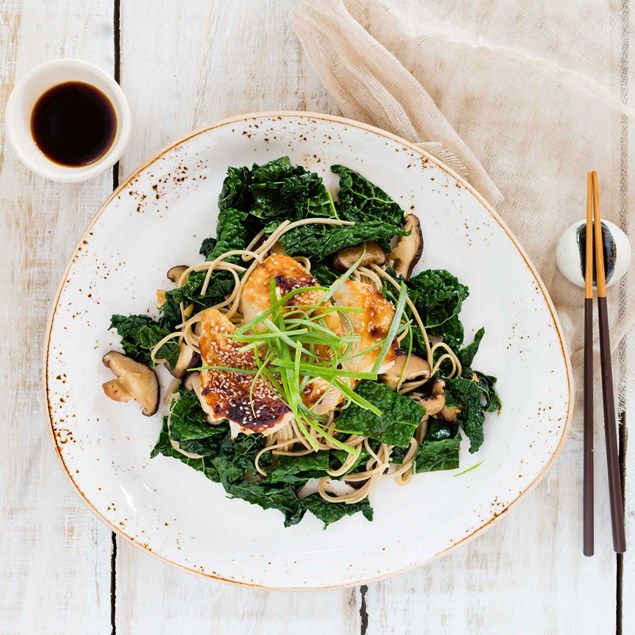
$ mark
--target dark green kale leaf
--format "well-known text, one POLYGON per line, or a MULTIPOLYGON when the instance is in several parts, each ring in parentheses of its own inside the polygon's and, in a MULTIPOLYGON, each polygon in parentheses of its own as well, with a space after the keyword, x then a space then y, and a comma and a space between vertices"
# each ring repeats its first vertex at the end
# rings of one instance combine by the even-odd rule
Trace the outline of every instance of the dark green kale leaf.
POLYGON ((213 463, 219 473, 221 482, 227 493, 234 497, 240 498, 265 509, 277 509, 285 515, 285 527, 295 524, 301 520, 305 510, 297 496, 295 489, 289 483, 269 483, 263 480, 256 474, 254 464, 256 455, 264 446, 264 439, 260 434, 246 435, 240 434, 234 440, 226 439, 223 443, 220 453, 213 459, 213 463))
POLYGON ((458 316, 461 310, 462 304, 469 294, 468 288, 460 283, 457 278, 445 270, 435 270, 431 269, 423 271, 406 281, 410 298, 416 307, 429 334, 433 336, 442 337, 445 343, 457 351, 463 342, 464 333, 463 326, 458 316))
POLYGON ((457 420, 470 441, 470 453, 476 452, 482 444, 484 439, 483 429, 484 417, 484 412, 495 412, 500 410, 500 401, 494 387, 496 379, 479 373, 473 373, 468 377, 464 376, 445 380, 445 387, 444 391, 447 407, 459 409, 457 420))
MULTIPOLYGON (((150 356, 150 352, 159 341, 169 334, 170 330, 161 326, 147 315, 134 315, 126 316, 113 314, 109 328, 116 329, 121 339, 122 346, 127 356, 151 367, 155 366, 150 356)), ((176 364, 179 354, 178 343, 174 340, 170 340, 160 348, 157 355, 158 359, 165 359, 173 368, 176 364)))
POLYGON ((253 204, 253 198, 249 189, 252 180, 251 171, 246 167, 232 167, 228 167, 226 176, 224 180, 218 202, 219 210, 222 211, 232 208, 240 210, 244 212, 248 212, 253 204))
POLYGON ((465 370, 471 368, 473 360, 479 348, 481 342, 485 333, 485 329, 481 327, 474 336, 472 343, 458 351, 458 356, 462 366, 465 370))
POLYGON ((229 429, 228 424, 212 425, 208 423, 195 393, 181 388, 179 398, 172 402, 170 418, 170 437, 174 440, 179 442, 181 448, 187 452, 209 456, 217 454, 222 444, 229 436, 229 429))
POLYGON ((390 456, 390 463, 401 465, 403 461, 408 450, 408 448, 393 447, 390 456))
MULTIPOLYGON (((201 294, 207 272, 198 272, 190 273, 185 284, 180 287, 165 292, 166 299, 160 308, 161 317, 159 321, 161 326, 171 330, 182 321, 179 305, 183 303, 185 307, 193 304, 195 313, 223 301, 233 290, 235 282, 232 274, 227 271, 217 271, 212 274, 205 294, 201 294)), ((200 252, 208 260, 212 260, 229 251, 244 249, 258 230, 253 231, 247 222, 248 214, 235 208, 226 208, 219 212, 217 231, 217 238, 208 238, 203 241, 200 252)), ((228 262, 238 262, 239 257, 229 257, 228 262)))
MULTIPOLYGON (((211 453, 201 458, 191 458, 184 455, 178 451, 172 446, 170 441, 171 437, 168 428, 168 417, 163 417, 163 425, 158 439, 149 457, 153 458, 160 454, 169 457, 177 459, 189 466, 201 472, 210 480, 216 482, 220 482, 220 476, 213 462, 213 454, 211 453)), ((228 425, 223 423, 223 432, 229 434, 228 425)), ((213 427, 208 424, 209 429, 213 427)))
POLYGON ((285 249, 285 253, 292 256, 301 255, 320 260, 346 247, 356 245, 371 240, 380 243, 386 250, 393 236, 404 235, 403 228, 376 219, 349 226, 340 226, 311 224, 294 228, 282 236, 280 240, 285 249))
POLYGON ((459 466, 459 451, 461 439, 457 426, 430 418, 425 438, 418 449, 413 462, 413 474, 432 471, 454 469, 459 466))
POLYGON ((368 498, 352 504, 338 503, 332 503, 328 502, 321 497, 319 493, 315 493, 301 500, 302 504, 313 514, 324 523, 324 530, 330 525, 348 515, 352 515, 361 511, 364 517, 369 521, 373 521, 373 511, 368 498))
MULTIPOLYGON (((331 457, 329 463, 329 467, 333 470, 337 470, 341 468, 349 455, 348 453, 342 450, 330 450, 331 457)), ((361 446, 361 449, 357 458, 353 464, 339 479, 345 479, 345 476, 357 471, 362 465, 366 463, 370 456, 365 447, 361 446)), ((371 442, 371 447, 375 452, 379 446, 379 442, 371 442)))
POLYGON ((374 381, 364 380, 357 386, 356 393, 380 409, 382 414, 378 416, 356 404, 352 403, 336 418, 336 429, 349 433, 362 435, 374 440, 400 447, 407 447, 425 412, 424 408, 410 397, 399 394, 388 386, 374 381))
POLYGON ((325 263, 321 262, 311 268, 311 274, 321 286, 331 286, 338 278, 341 274, 325 263))
POLYGON ((306 510, 293 488, 289 485, 274 485, 264 486, 260 483, 244 481, 222 483, 226 491, 233 497, 242 499, 252 504, 258 505, 264 509, 276 509, 282 512, 285 518, 284 526, 288 527, 299 523, 302 519, 306 510))
MULTIPOLYGON (((217 226, 217 235, 216 239, 207 239, 202 242, 200 253, 205 256, 206 260, 212 260, 230 251, 244 249, 249 243, 252 237, 248 224, 246 222, 248 218, 248 214, 236 208, 227 208, 219 211, 217 226)), ((258 230, 253 232, 254 236, 258 230)))
POLYGON ((336 217, 335 209, 330 194, 326 189, 320 176, 306 170, 301 166, 293 166, 286 156, 261 166, 254 165, 252 169, 250 190, 253 198, 253 205, 249 211, 252 215, 264 221, 279 220, 300 220, 311 216, 328 217, 336 217))
POLYGON ((204 239, 199 250, 199 254, 203 255, 207 261, 212 260, 212 255, 215 249, 217 242, 217 238, 209 237, 204 239))
POLYGON ((495 388, 497 378, 492 376, 486 375, 478 371, 473 371, 478 380, 478 385, 483 394, 484 400, 485 400, 484 409, 487 412, 493 412, 500 413, 502 406, 502 404, 495 388))
POLYGON ((324 476, 329 467, 329 451, 321 451, 301 456, 290 456, 284 455, 276 456, 273 462, 273 467, 267 470, 267 481, 272 483, 303 484, 312 478, 320 478, 324 476))
POLYGON ((234 287, 234 280, 232 275, 225 271, 218 271, 213 274, 205 294, 201 295, 201 291, 203 286, 206 272, 196 272, 189 274, 186 283, 182 286, 165 292, 166 300, 160 308, 161 316, 158 323, 170 332, 182 321, 179 305, 182 301, 185 307, 193 304, 193 314, 222 301, 230 294, 234 287))
POLYGON ((233 465, 241 469, 242 473, 252 478, 258 478, 255 467, 255 460, 256 456, 265 446, 265 438, 260 434, 239 434, 233 439, 226 439, 221 448, 221 454, 230 459, 233 465))
POLYGON ((376 220, 380 220, 398 228, 402 227, 406 215, 399 205, 393 200, 381 189, 356 172, 342 165, 332 165, 331 170, 340 176, 337 210, 339 217, 344 220, 349 220, 361 223, 376 220))

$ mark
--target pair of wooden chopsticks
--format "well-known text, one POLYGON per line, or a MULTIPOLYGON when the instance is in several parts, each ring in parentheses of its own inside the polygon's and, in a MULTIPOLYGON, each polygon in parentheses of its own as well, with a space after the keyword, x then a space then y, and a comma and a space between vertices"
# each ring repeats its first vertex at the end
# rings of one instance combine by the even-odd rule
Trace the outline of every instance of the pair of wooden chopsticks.
POLYGON ((597 174, 594 170, 588 174, 585 261, 585 336, 584 359, 584 441, 583 552, 587 557, 594 554, 594 541, 593 416, 593 284, 594 262, 598 304, 600 351, 606 450, 607 459, 610 503, 614 549, 618 554, 626 551, 622 489, 619 462, 609 335, 606 290, 605 266, 597 174))

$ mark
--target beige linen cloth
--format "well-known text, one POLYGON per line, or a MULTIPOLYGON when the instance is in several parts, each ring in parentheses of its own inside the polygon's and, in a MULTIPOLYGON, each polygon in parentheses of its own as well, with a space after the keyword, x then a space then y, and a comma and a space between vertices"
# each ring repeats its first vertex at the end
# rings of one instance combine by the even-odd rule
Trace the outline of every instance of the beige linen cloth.
MULTIPOLYGON (((559 315, 571 355, 578 396, 582 382, 583 319, 583 290, 572 285, 558 273, 554 255, 558 238, 569 225, 585 216, 586 171, 598 169, 603 216, 627 230, 635 218, 630 198, 629 166, 635 166, 633 112, 628 105, 627 16, 615 15, 608 24, 600 23, 592 4, 554 3, 550 0, 523 3, 493 0, 487 2, 395 0, 384 3, 372 0, 300 0, 291 15, 295 30, 314 68, 345 116, 381 127, 414 142, 421 145, 459 171, 494 206, 528 252, 548 288, 559 315)), ((634 275, 628 277, 608 291, 615 380, 621 410, 634 384, 628 380, 628 352, 633 351, 634 275)))

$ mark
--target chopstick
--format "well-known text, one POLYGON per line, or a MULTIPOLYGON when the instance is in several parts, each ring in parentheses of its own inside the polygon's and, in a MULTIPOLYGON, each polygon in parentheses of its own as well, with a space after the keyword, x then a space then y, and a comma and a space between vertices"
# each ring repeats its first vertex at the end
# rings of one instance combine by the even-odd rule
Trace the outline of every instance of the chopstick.
POLYGON ((589 172, 587 188, 586 231, 585 258, 585 292, 584 315, 584 418, 583 479, 583 552, 585 556, 592 556, 594 552, 594 452, 593 429, 593 178, 589 172))
POLYGON ((610 340, 608 322, 608 313, 606 291, 605 268, 598 186, 597 172, 593 171, 591 175, 593 200, 593 223, 595 243, 596 282, 598 301, 599 330, 600 342, 600 353, 605 431, 605 440, 608 472, 610 504, 614 549, 616 553, 624 553, 626 548, 621 478, 619 464, 614 394, 610 348, 610 340))

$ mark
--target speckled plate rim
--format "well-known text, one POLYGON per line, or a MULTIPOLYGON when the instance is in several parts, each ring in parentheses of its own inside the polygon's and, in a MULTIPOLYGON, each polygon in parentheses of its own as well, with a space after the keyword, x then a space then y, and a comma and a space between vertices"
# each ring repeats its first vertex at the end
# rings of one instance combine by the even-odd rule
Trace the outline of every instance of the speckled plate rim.
POLYGON ((467 543, 498 522, 505 513, 536 486, 548 473, 561 452, 568 435, 573 415, 573 384, 571 364, 559 319, 546 287, 530 259, 507 225, 488 202, 462 177, 435 157, 419 147, 398 136, 365 123, 333 115, 301 111, 266 111, 246 114, 222 119, 181 138, 162 149, 131 173, 104 202, 81 236, 68 260, 52 303, 46 326, 43 356, 43 396, 49 424, 48 428, 55 451, 66 476, 85 505, 111 530, 145 552, 168 564, 201 577, 242 586, 283 591, 304 591, 349 588, 386 579, 423 566, 467 543), (53 321, 58 308, 61 293, 80 247, 111 202, 142 172, 174 148, 197 136, 218 128, 246 121, 272 117, 297 118, 330 122, 359 129, 399 143, 433 163, 468 190, 479 202, 503 230, 520 255, 536 282, 553 321, 559 343, 567 378, 567 413, 558 444, 543 468, 530 484, 511 502, 464 538, 423 561, 417 561, 402 569, 377 576, 345 584, 314 587, 280 588, 243 582, 203 572, 183 565, 152 551, 105 518, 85 495, 72 476, 65 462, 54 434, 53 413, 49 399, 48 368, 53 321))

